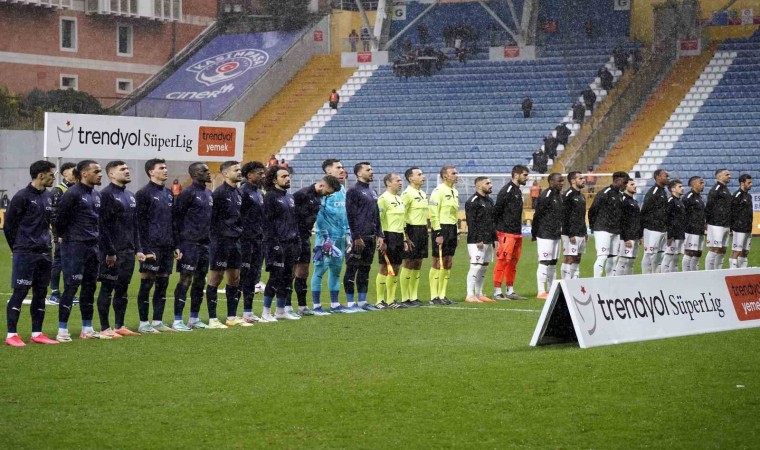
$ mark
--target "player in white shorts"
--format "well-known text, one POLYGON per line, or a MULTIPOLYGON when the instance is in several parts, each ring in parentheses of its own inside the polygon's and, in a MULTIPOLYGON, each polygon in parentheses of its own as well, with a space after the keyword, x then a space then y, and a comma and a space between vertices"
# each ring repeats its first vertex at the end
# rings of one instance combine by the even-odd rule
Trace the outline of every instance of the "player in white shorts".
POLYGON ((642 226, 644 230, 643 237, 644 253, 641 264, 641 273, 645 274, 659 271, 666 243, 668 196, 666 191, 669 180, 669 173, 663 169, 659 169, 654 172, 655 185, 649 190, 645 196, 641 211, 642 226))
POLYGON ((465 301, 469 303, 480 303, 493 301, 484 296, 482 291, 488 264, 494 260, 494 247, 497 243, 496 228, 494 217, 494 203, 490 196, 492 189, 492 182, 486 177, 476 177, 475 182, 476 193, 468 199, 465 205, 466 222, 468 227, 467 244, 470 261, 470 267, 467 277, 467 295, 465 301))
POLYGON ((739 189, 734 194, 732 198, 731 209, 731 229, 733 233, 732 252, 730 260, 730 268, 744 268, 748 267, 747 258, 750 250, 753 219, 753 211, 752 198, 749 192, 752 185, 752 177, 748 174, 742 174, 739 178, 739 189))
POLYGON ((561 191, 563 183, 563 176, 558 173, 551 173, 548 178, 549 188, 538 198, 532 224, 532 240, 537 241, 538 260, 537 275, 537 298, 547 298, 549 290, 556 276, 556 266, 559 255, 563 210, 561 191))
POLYGON ((570 187, 563 196, 562 242, 564 260, 560 270, 562 279, 579 278, 579 268, 582 256, 585 252, 587 237, 586 212, 586 199, 582 192, 587 180, 579 171, 570 171, 567 176, 570 187))
POLYGON ((678 272, 678 255, 683 254, 683 244, 685 237, 684 225, 685 215, 684 205, 681 200, 683 192, 683 185, 680 180, 674 179, 669 182, 668 187, 672 197, 668 200, 667 219, 667 238, 664 255, 661 265, 661 273, 678 272))
POLYGON ((640 208, 634 197, 637 191, 636 180, 629 179, 623 192, 623 211, 621 225, 621 231, 617 253, 617 257, 614 275, 617 276, 629 275, 633 274, 633 266, 638 250, 641 237, 640 208))
POLYGON ((698 264, 702 254, 702 250, 705 244, 705 205, 702 199, 701 194, 704 188, 704 180, 700 177, 696 176, 689 179, 690 192, 681 199, 684 206, 684 228, 685 232, 684 247, 684 256, 682 262, 682 271, 693 271, 698 270, 698 264))
POLYGON ((594 277, 612 276, 619 245, 623 210, 623 201, 621 190, 628 184, 629 177, 626 172, 618 171, 613 174, 613 180, 612 184, 597 194, 588 213, 589 225, 593 231, 597 253, 597 258, 594 264, 594 277))
POLYGON ((730 227, 730 223, 732 196, 727 187, 731 177, 730 172, 723 168, 715 171, 716 180, 716 184, 709 192, 705 209, 705 214, 707 226, 707 246, 709 250, 705 260, 705 270, 721 269, 723 266, 723 262, 728 242, 728 238, 730 227))

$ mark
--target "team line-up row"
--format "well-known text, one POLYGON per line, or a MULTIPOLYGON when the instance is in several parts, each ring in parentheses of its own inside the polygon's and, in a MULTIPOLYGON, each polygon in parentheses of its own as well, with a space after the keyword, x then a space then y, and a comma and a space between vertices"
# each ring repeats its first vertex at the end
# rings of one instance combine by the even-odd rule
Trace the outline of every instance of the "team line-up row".
MULTIPOLYGON (((126 188, 131 180, 130 168, 122 161, 110 161, 103 170, 97 161, 86 160, 61 166, 62 183, 54 187, 56 165, 41 160, 30 165, 31 184, 14 195, 6 215, 4 231, 13 254, 12 295, 7 308, 8 346, 26 345, 16 332, 23 300, 31 289, 32 342, 47 344, 72 341, 67 324, 77 291, 82 319, 81 339, 115 339, 139 334, 225 328, 340 313, 352 313, 423 306, 418 294, 422 260, 432 255, 432 266, 428 274, 431 305, 451 304, 446 291, 458 240, 458 172, 455 166, 445 165, 440 169, 440 183, 429 196, 422 190, 426 175, 415 166, 402 173, 408 184, 403 192, 402 174, 391 173, 384 176, 385 193, 379 194, 369 186, 375 178, 369 161, 354 165, 355 185, 345 189, 346 172, 340 159, 326 159, 322 165, 325 177, 291 195, 289 169, 280 166, 266 168, 259 162, 224 161, 219 168, 225 182, 212 192, 205 186, 212 180, 208 165, 198 162, 188 166, 192 183, 175 197, 165 185, 169 175, 165 161, 153 158, 144 164, 150 182, 134 194, 126 188), (127 292, 137 258, 141 279, 137 299, 140 324, 136 333, 125 326, 127 292), (42 334, 48 285, 52 287, 51 300, 59 304, 59 324, 55 341, 42 334), (169 275, 175 267, 180 276, 174 290, 174 322, 168 327, 163 321, 169 275), (253 300, 264 263, 269 275, 263 295, 264 308, 260 317, 253 314, 253 300), (217 318, 217 289, 225 279, 226 322, 217 318), (375 303, 368 302, 370 266, 378 259, 375 303), (322 306, 321 295, 326 274, 330 306, 322 306), (209 319, 207 324, 198 318, 205 294, 209 319), (92 321, 97 304, 101 331, 94 330, 92 321), (189 291, 190 313, 187 323, 182 319, 189 291), (344 307, 339 300, 341 281, 348 302, 344 307), (104 171, 111 183, 98 192, 104 171), (239 297, 243 296, 243 316, 238 316, 239 297), (63 293, 57 291, 61 271, 64 283, 63 293), (312 291, 312 309, 307 306, 307 292, 312 291), (297 311, 291 306, 293 290, 297 298, 297 311), (114 327, 109 323, 111 306, 114 311, 114 327), (153 313, 149 321, 151 290, 153 313), (102 285, 95 301, 98 280, 102 285)), ((687 196, 680 180, 669 180, 667 170, 655 171, 655 185, 647 192, 641 209, 634 199, 636 184, 625 172, 615 172, 611 185, 598 192, 588 212, 588 223, 595 236, 597 254, 593 276, 630 275, 638 247, 643 244, 642 273, 676 271, 678 256, 684 252, 682 270, 695 270, 707 237, 706 269, 722 268, 729 235, 733 231, 731 267, 746 267, 752 227, 751 176, 740 175, 738 192, 729 193, 730 171, 720 168, 705 205, 701 197, 704 179, 691 177, 687 196)), ((486 177, 475 178, 475 193, 465 202, 469 261, 466 302, 476 303, 524 299, 513 288, 522 247, 523 199, 521 190, 528 178, 528 167, 514 165, 510 180, 492 200, 492 182, 486 177), (488 267, 494 261, 492 298, 482 293, 488 267)), ((539 265, 536 274, 538 297, 543 299, 555 277, 561 243, 564 257, 560 272, 563 278, 577 278, 587 238, 585 179, 578 171, 566 175, 570 186, 563 194, 564 176, 551 173, 548 188, 536 201, 531 236, 537 243, 539 265)))

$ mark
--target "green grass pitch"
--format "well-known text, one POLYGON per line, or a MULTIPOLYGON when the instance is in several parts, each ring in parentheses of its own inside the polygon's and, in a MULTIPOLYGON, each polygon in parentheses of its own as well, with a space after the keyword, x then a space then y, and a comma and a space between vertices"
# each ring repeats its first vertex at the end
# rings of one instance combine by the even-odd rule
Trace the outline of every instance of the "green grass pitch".
MULTIPOLYGON (((66 345, 0 349, 0 421, 3 425, 2 447, 12 449, 79 448, 498 448, 757 448, 760 437, 760 358, 757 353, 760 329, 702 335, 582 350, 571 344, 532 349, 528 345, 543 302, 533 299, 525 301, 423 308, 320 317, 226 330, 207 330, 104 341, 78 341, 66 345)), ((518 292, 535 296, 535 245, 526 239, 518 272, 518 292)), ((456 257, 448 297, 461 301, 465 294, 466 252, 463 242, 456 257)), ((5 244, 0 245, 0 300, 9 299, 10 255, 5 244)), ((55 335, 57 307, 48 307, 45 331, 55 335)), ((128 317, 130 327, 138 324, 133 282, 128 317)), ((23 338, 29 338, 29 314, 25 304, 19 329, 23 338)), ((79 311, 72 312, 71 335, 79 334, 79 311)), ((590 277, 593 255, 587 256, 581 274, 590 277)), ((423 268, 421 287, 426 295, 428 260, 423 268)), ((760 266, 760 251, 753 252, 749 265, 760 266)), ((165 317, 170 320, 172 303, 169 299, 165 317)), ((220 295, 220 313, 224 310, 224 295, 220 295)), ((760 250, 760 239, 754 238, 754 247, 760 250)), ((374 292, 374 268, 369 296, 374 292)), ((261 312, 260 295, 255 310, 261 312)))

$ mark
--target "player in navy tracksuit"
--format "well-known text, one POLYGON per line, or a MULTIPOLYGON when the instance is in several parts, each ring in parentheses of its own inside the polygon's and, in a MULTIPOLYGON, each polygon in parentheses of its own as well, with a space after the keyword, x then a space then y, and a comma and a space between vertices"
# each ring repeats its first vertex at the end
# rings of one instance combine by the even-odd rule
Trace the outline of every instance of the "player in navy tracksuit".
POLYGON ((32 320, 32 342, 44 344, 58 344, 41 332, 45 314, 45 298, 50 277, 52 265, 50 223, 52 205, 50 193, 45 189, 52 186, 55 178, 55 165, 41 159, 30 166, 31 183, 14 195, 5 214, 4 232, 13 256, 12 277, 13 293, 7 305, 7 331, 6 344, 15 347, 22 347, 26 345, 17 333, 17 326, 23 301, 30 288, 33 294, 30 309, 32 320))
POLYGON ((358 293, 358 307, 364 310, 374 311, 379 309, 366 301, 369 283, 369 274, 374 255, 375 249, 383 247, 384 237, 377 203, 378 195, 369 185, 373 180, 373 171, 369 162, 359 162, 354 167, 354 173, 357 178, 357 183, 346 193, 346 208, 349 227, 352 231, 353 247, 346 259, 347 267, 344 277, 344 287, 347 298, 347 306, 350 308, 354 307, 354 285, 358 293))
MULTIPOLYGON (((68 189, 76 183, 76 179, 73 172, 76 167, 76 163, 68 162, 61 165, 59 172, 62 178, 61 183, 53 187, 50 191, 52 205, 52 209, 50 222, 54 224, 57 214, 57 207, 61 197, 68 189)), ((60 298, 60 291, 61 261, 59 240, 53 229, 53 240, 54 244, 53 261, 51 273, 50 287, 51 291, 49 304, 53 304, 58 305, 60 298)))
POLYGON ((272 165, 268 170, 265 176, 265 186, 267 193, 264 197, 264 233, 266 268, 270 275, 264 293, 264 308, 262 314, 262 320, 269 321, 276 321, 270 310, 273 299, 276 295, 277 308, 276 312, 278 316, 288 319, 300 317, 295 315, 285 317, 285 302, 288 292, 293 281, 293 267, 299 254, 300 242, 296 220, 295 203, 293 196, 286 191, 290 188, 290 174, 287 169, 272 165))
POLYGON ((263 195, 260 189, 265 171, 264 165, 258 161, 252 161, 243 165, 241 171, 244 181, 238 189, 241 199, 241 208, 240 212, 243 226, 243 230, 240 242, 241 252, 240 290, 243 297, 243 320, 250 323, 261 321, 253 312, 253 302, 256 286, 261 281, 261 272, 263 261, 263 250, 262 246, 263 234, 263 195))
POLYGON ((200 161, 189 165, 188 172, 194 183, 182 190, 177 197, 172 211, 175 242, 179 243, 181 258, 177 260, 177 271, 181 275, 174 291, 174 320, 172 328, 178 331, 207 328, 206 324, 199 320, 199 314, 203 298, 209 263, 209 249, 211 221, 213 202, 212 193, 205 185, 211 181, 211 175, 208 166, 200 161), (183 314, 188 288, 191 295, 190 318, 186 326, 183 321, 183 314))
POLYGON ((210 265, 211 270, 206 290, 207 304, 209 316, 209 328, 226 328, 230 326, 252 326, 237 315, 237 310, 240 294, 238 286, 240 279, 240 270, 242 259, 240 244, 240 239, 243 229, 240 210, 242 201, 238 189, 238 184, 242 179, 240 164, 236 161, 227 161, 221 164, 221 172, 224 178, 224 183, 213 191, 213 199, 214 203, 212 211, 210 265), (217 297, 217 290, 225 275, 227 279, 225 288, 227 303, 227 320, 224 325, 218 321, 216 309, 217 297))
POLYGON ((109 336, 102 336, 93 330, 92 323, 94 298, 99 272, 100 209, 101 205, 100 195, 93 187, 101 184, 102 171, 97 161, 85 160, 77 163, 76 174, 79 181, 63 195, 58 206, 58 213, 55 223, 56 233, 62 238, 61 255, 64 284, 64 291, 60 300, 58 342, 70 342, 71 338, 68 329, 68 322, 75 294, 81 285, 80 300, 80 309, 82 317, 82 331, 80 335, 82 339, 100 338, 109 339, 109 336))
POLYGON ((146 260, 142 251, 137 230, 136 198, 134 194, 125 188, 131 180, 130 169, 124 161, 111 161, 106 166, 105 171, 112 183, 100 191, 101 201, 100 217, 101 225, 100 247, 101 255, 100 282, 101 286, 97 300, 97 304, 101 327, 101 336, 106 335, 115 338, 122 336, 134 336, 139 335, 125 327, 125 317, 128 299, 127 292, 134 271, 135 255, 140 262, 146 260), (115 325, 113 331, 110 327, 109 314, 112 295, 115 318, 115 325))
POLYGON ((171 191, 164 185, 169 175, 164 159, 152 159, 145 162, 145 170, 150 179, 149 183, 136 193, 138 229, 139 237, 146 260, 140 263, 140 286, 137 299, 140 324, 139 333, 156 333, 175 330, 163 324, 162 320, 165 304, 169 276, 171 272, 174 259, 180 259, 182 255, 174 240, 172 224, 172 213, 173 197, 171 191), (155 283, 153 299, 153 321, 148 322, 150 292, 155 283))

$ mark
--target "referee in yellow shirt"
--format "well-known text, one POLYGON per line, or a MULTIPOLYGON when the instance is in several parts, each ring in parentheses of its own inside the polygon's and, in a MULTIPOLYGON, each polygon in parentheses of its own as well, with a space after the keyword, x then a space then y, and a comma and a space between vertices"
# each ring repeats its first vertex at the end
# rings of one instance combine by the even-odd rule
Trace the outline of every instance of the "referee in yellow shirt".
POLYGON ((429 274, 431 305, 453 304, 447 297, 446 292, 451 270, 453 257, 458 243, 458 231, 457 226, 459 205, 458 192, 454 187, 458 181, 458 172, 455 166, 445 165, 441 169, 439 174, 442 181, 431 194, 429 201, 429 209, 432 232, 431 243, 434 254, 431 268, 429 274), (441 268, 441 258, 443 266, 441 268))
POLYGON ((380 309, 402 309, 408 306, 395 300, 397 282, 399 271, 407 246, 404 233, 405 223, 405 208, 402 198, 399 194, 403 185, 402 177, 396 173, 389 173, 384 178, 384 183, 386 190, 378 199, 378 206, 381 224, 385 237, 385 248, 381 248, 378 257, 379 268, 376 283, 377 301, 376 306, 380 309), (390 264, 394 275, 388 273, 388 264, 390 264))
POLYGON ((405 209, 406 242, 408 247, 405 252, 403 264, 400 274, 400 280, 403 303, 409 306, 424 306, 418 297, 418 290, 422 260, 428 257, 428 231, 427 227, 428 205, 427 195, 421 189, 425 181, 425 174, 417 167, 411 167, 405 171, 405 177, 410 184, 401 196, 405 209))

